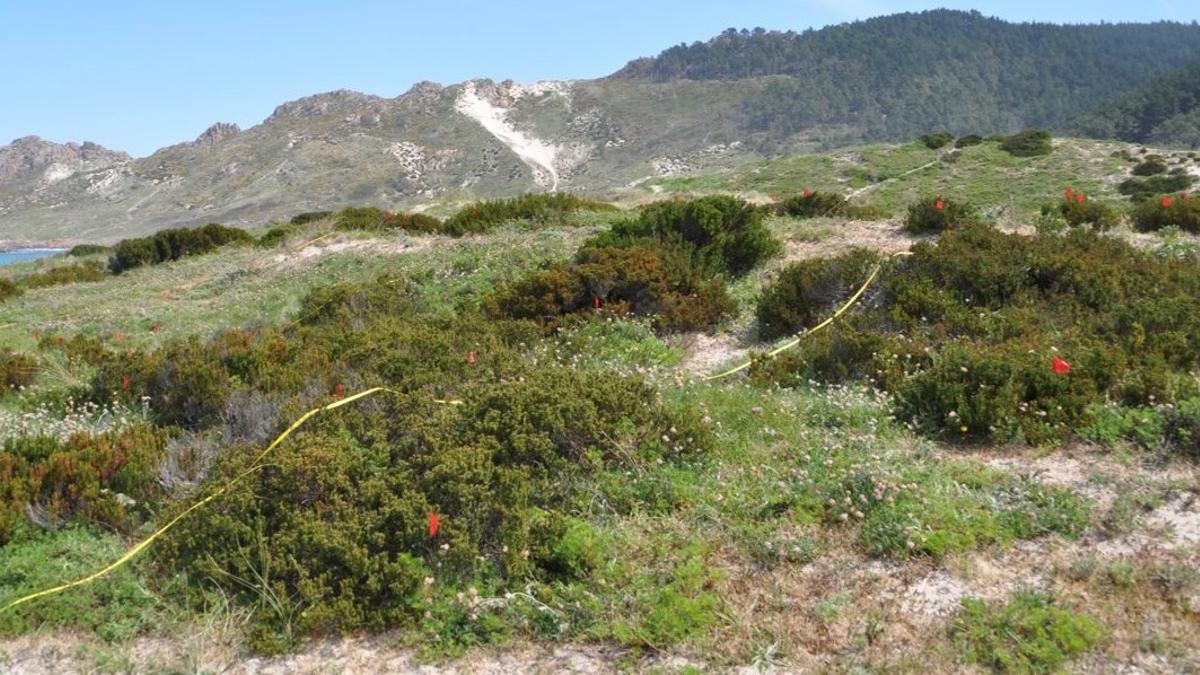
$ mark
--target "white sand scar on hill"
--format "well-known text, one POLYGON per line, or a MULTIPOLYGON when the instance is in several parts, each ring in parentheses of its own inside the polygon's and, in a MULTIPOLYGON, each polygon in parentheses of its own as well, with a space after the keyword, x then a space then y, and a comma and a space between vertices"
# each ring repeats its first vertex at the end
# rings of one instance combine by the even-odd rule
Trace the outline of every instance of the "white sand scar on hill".
POLYGON ((508 110, 494 105, 478 95, 473 81, 464 85, 462 92, 455 103, 456 110, 477 122, 514 152, 519 158, 533 169, 535 182, 539 185, 549 184, 552 191, 556 189, 559 179, 555 164, 559 147, 528 135, 514 128, 507 120, 508 110))

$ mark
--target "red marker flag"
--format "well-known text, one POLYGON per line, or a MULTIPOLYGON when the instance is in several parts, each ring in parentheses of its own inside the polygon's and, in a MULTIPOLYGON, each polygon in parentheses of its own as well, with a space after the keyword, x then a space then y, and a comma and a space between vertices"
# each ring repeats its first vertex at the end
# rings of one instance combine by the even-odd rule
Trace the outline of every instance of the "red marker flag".
POLYGON ((476 354, 473 350, 468 352, 467 357, 467 362, 470 364, 476 364, 476 354))
POLYGON ((122 389, 127 392, 131 386, 131 380, 129 376, 124 376, 122 379, 122 389))
POLYGON ((934 206, 937 211, 943 211, 945 207, 945 202, 941 199, 936 199, 934 206))
POLYGON ((598 296, 594 296, 593 301, 593 309, 599 309, 603 307, 603 300, 598 296))
POLYGON ((1069 187, 1064 190, 1065 199, 1069 201, 1074 199, 1074 192, 1073 188, 1069 187))
POLYGON ((1053 357, 1052 364, 1053 372, 1057 375, 1065 375, 1071 372, 1072 368, 1070 364, 1061 358, 1053 357))
POLYGON ((810 189, 806 188, 802 191, 802 196, 803 198, 807 198, 811 197, 813 193, 810 189))
POLYGON ((344 397, 345 390, 344 385, 339 383, 335 387, 334 394, 336 398, 340 400, 344 397))
POLYGON ((1084 202, 1086 198, 1084 194, 1082 193, 1076 193, 1075 197, 1075 201, 1078 203, 1082 203, 1084 202))
POLYGON ((440 517, 433 511, 429 511, 428 528, 430 538, 436 537, 440 528, 440 517))
POLYGON ((1173 198, 1168 195, 1167 196, 1163 196, 1160 203, 1163 208, 1168 208, 1172 206, 1174 202, 1173 198))

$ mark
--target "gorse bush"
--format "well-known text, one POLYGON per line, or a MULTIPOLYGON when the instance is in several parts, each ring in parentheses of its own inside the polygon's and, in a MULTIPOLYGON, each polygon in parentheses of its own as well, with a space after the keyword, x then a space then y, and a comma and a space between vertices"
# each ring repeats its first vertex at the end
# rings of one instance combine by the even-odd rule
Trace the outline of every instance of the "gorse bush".
POLYGON ((1016 157, 1031 157, 1051 154, 1052 150, 1051 136, 1048 132, 1039 130, 1026 130, 1002 139, 999 145, 1000 149, 1016 157))
POLYGON ((0 278, 0 303, 13 298, 18 297, 23 294, 24 290, 14 282, 8 279, 0 278))
POLYGON ((1056 207, 1044 208, 1043 213, 1056 211, 1070 227, 1088 226, 1095 230, 1102 231, 1110 229, 1120 222, 1121 216, 1116 210, 1102 202, 1088 199, 1085 195, 1068 188, 1063 200, 1056 207))
POLYGON ((5 347, 0 349, 0 397, 11 390, 26 387, 33 383, 37 370, 37 362, 33 358, 5 347))
POLYGON ((111 247, 95 244, 78 244, 69 249, 66 255, 70 257, 84 257, 102 254, 107 254, 111 251, 111 247))
POLYGON ((40 288, 75 283, 94 282, 103 280, 106 276, 104 268, 98 263, 89 262, 84 264, 77 264, 52 268, 43 272, 34 273, 24 278, 23 283, 29 288, 40 288))
POLYGON ((299 226, 325 219, 333 215, 331 211, 313 211, 311 212, 305 212, 295 215, 289 220, 289 224, 299 226))
POLYGON ((572 264, 556 266, 508 285, 485 300, 484 309, 490 316, 551 322, 563 316, 600 310, 609 315, 652 316, 656 328, 663 331, 707 330, 733 311, 734 305, 721 281, 697 268, 684 250, 659 246, 582 248, 572 264))
POLYGON ((982 144, 984 142, 984 138, 979 135, 966 135, 966 136, 959 137, 955 143, 955 147, 959 149, 970 147, 982 144))
POLYGON ((243 230, 214 224, 192 229, 183 228, 167 229, 147 237, 123 240, 115 246, 108 262, 108 268, 114 275, 137 267, 173 261, 186 256, 206 253, 228 244, 253 243, 256 239, 243 230))
POLYGON ((136 426, 123 431, 115 431, 93 436, 79 433, 66 442, 39 436, 18 436, 7 439, 0 450, 0 545, 7 541, 18 521, 28 514, 39 525, 50 528, 71 520, 102 523, 114 527, 123 525, 137 504, 158 498, 161 490, 156 477, 155 463, 161 455, 167 432, 144 426, 136 426))
POLYGON ((909 206, 904 221, 904 226, 907 231, 916 234, 938 233, 949 229, 962 227, 980 222, 978 212, 971 204, 958 200, 952 200, 938 196, 923 198, 909 206))
POLYGON ((865 282, 872 268, 880 262, 878 256, 868 251, 856 250, 834 258, 807 260, 790 265, 782 271, 761 297, 757 306, 757 316, 761 337, 768 339, 795 334, 813 326, 826 317, 847 300, 861 284, 865 282))
POLYGON ((337 229, 346 230, 380 231, 398 229, 418 233, 436 233, 441 231, 443 227, 442 222, 431 216, 420 214, 396 213, 381 210, 375 207, 352 207, 344 209, 336 214, 335 221, 337 229))
POLYGON ((1132 202, 1139 203, 1163 194, 1174 193, 1188 189, 1194 182, 1194 177, 1188 174, 1180 175, 1154 176, 1146 178, 1130 178, 1118 184, 1118 192, 1129 197, 1132 202))
POLYGON ((1152 155, 1146 157, 1143 161, 1134 166, 1130 173, 1135 176, 1152 176, 1166 173, 1168 168, 1162 157, 1156 155, 1152 155))
POLYGON ((1159 230, 1168 227, 1176 227, 1193 234, 1200 233, 1200 199, 1193 198, 1185 193, 1175 195, 1164 195, 1144 201, 1134 209, 1131 216, 1135 228, 1143 232, 1159 230))
POLYGON ((522 220, 542 225, 563 220, 573 213, 579 211, 617 211, 615 206, 565 193, 528 194, 513 198, 477 202, 466 207, 444 222, 444 232, 456 236, 487 232, 507 222, 522 220))
POLYGON ((945 131, 927 134, 920 136, 918 140, 928 148, 935 150, 942 148, 954 142, 956 138, 951 134, 945 131))
POLYGON ((726 196, 713 196, 689 200, 677 200, 657 202, 643 207, 636 218, 618 223, 609 231, 595 237, 586 244, 591 247, 631 246, 650 242, 687 247, 698 262, 720 272, 732 275, 741 275, 780 252, 783 246, 764 225, 762 211, 742 200, 726 196))
POLYGON ((773 205, 774 211, 780 215, 802 218, 811 217, 823 217, 840 216, 853 219, 873 219, 879 216, 878 210, 873 207, 852 205, 841 195, 834 193, 806 190, 804 193, 787 198, 773 205))
MULTIPOLYGON (((1077 229, 1064 236, 1022 237, 975 226, 943 233, 936 244, 917 244, 911 257, 887 262, 877 287, 835 325, 779 358, 755 364, 751 373, 758 382, 801 383, 809 379, 832 382, 866 378, 893 394, 898 418, 926 433, 960 438, 1023 439, 1034 444, 1058 440, 1087 424, 1094 405, 1110 399, 1136 405, 1179 400, 1195 394, 1197 384, 1190 375, 1200 361, 1200 280, 1187 262, 1138 251, 1125 243, 1077 229)), ((797 307, 808 307, 795 289, 809 286, 783 276, 762 295, 759 312, 768 321, 779 322, 781 298, 790 298, 797 307)), ((810 263, 801 279, 820 279, 821 263, 810 263)))

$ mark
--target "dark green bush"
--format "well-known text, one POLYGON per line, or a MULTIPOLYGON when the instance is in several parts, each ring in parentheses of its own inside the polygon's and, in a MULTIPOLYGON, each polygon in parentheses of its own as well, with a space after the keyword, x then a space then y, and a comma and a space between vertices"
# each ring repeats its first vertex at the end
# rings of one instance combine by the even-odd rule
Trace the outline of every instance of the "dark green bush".
POLYGON ((68 257, 83 257, 102 254, 106 254, 111 251, 111 247, 94 244, 81 244, 73 246, 67 253, 68 257))
POLYGON ((24 290, 10 279, 0 278, 0 303, 12 298, 18 297, 23 294, 24 290))
POLYGON ((422 214, 396 214, 390 211, 384 211, 374 207, 350 207, 336 213, 336 229, 350 230, 379 231, 393 229, 399 229, 419 233, 436 233, 442 230, 443 225, 438 219, 422 214))
POLYGON ((904 221, 905 229, 914 234, 938 233, 949 229, 962 227, 979 222, 978 212, 973 206, 965 202, 938 197, 927 197, 909 205, 904 221))
POLYGON ((349 207, 337 212, 335 219, 335 228, 341 230, 361 230, 370 231, 383 229, 383 223, 385 216, 385 212, 377 207, 349 207))
POLYGON ((1030 157, 1050 154, 1052 150, 1051 136, 1048 132, 1039 130, 1027 130, 1004 138, 1000 143, 999 148, 1016 157, 1030 157))
MULTIPOLYGON (((475 383, 464 388, 462 406, 438 405, 427 396, 381 394, 364 403, 313 419, 291 442, 280 447, 268 467, 244 481, 211 507, 182 522, 152 555, 163 566, 211 581, 235 598, 258 608, 261 591, 238 581, 260 579, 269 565, 272 592, 305 609, 293 617, 296 631, 325 633, 361 629, 378 630, 407 623, 427 612, 426 599, 486 574, 496 577, 499 589, 520 588, 530 580, 588 574, 588 554, 574 553, 571 527, 548 527, 587 486, 593 473, 631 461, 653 462, 702 453, 711 442, 697 421, 664 410, 653 388, 635 379, 551 367, 528 370, 521 379, 475 383), (441 527, 434 536, 429 531, 430 513, 436 513, 441 527)), ((244 455, 234 453, 217 469, 220 477, 231 477, 244 468, 244 455)), ((260 608, 256 621, 269 624, 277 617, 260 608)))
POLYGON ((31 357, 14 351, 9 348, 0 348, 0 396, 9 390, 21 388, 28 386, 34 381, 37 371, 37 361, 31 357))
POLYGON ((1141 162, 1134 166, 1130 173, 1135 176, 1152 176, 1166 173, 1168 168, 1166 164, 1160 156, 1154 155, 1147 157, 1141 162))
MULTIPOLYGON (((898 418, 929 434, 1003 441, 1018 438, 1035 443, 1056 441, 1087 425, 1094 406, 1109 400, 1142 406, 1185 399, 1198 393, 1192 373, 1200 362, 1200 281, 1192 262, 1157 256, 1085 230, 1073 230, 1066 235, 1025 237, 1005 234, 981 225, 943 233, 937 242, 916 244, 912 256, 889 263, 876 286, 832 327, 803 341, 794 351, 753 365, 752 376, 757 382, 796 385, 812 380, 834 382, 865 378, 893 394, 898 418), (1070 365, 1068 372, 1055 372, 1055 357, 1070 365)), ((764 313, 771 317, 808 307, 793 289, 807 286, 781 281, 763 293, 764 313)), ((825 269, 821 263, 809 263, 808 272, 825 269)), ((795 319, 793 326, 815 315, 795 319)))
POLYGON ((585 245, 592 247, 628 246, 651 242, 660 242, 673 247, 683 246, 692 249, 696 260, 714 270, 733 275, 744 274, 762 262, 778 254, 782 249, 782 244, 774 238, 764 224, 762 211, 742 200, 727 196, 712 196, 689 200, 677 200, 657 202, 644 207, 636 218, 618 223, 610 231, 593 238, 585 245))
POLYGON ((261 247, 266 248, 274 248, 281 244, 294 232, 296 228, 290 225, 275 225, 258 238, 257 244, 261 247))
POLYGON ((294 225, 304 225, 313 222, 325 219, 333 215, 331 211, 313 211, 311 212, 305 212, 295 215, 290 219, 289 224, 294 225))
POLYGON ((57 526, 70 519, 98 522, 115 527, 127 521, 129 509, 161 495, 155 464, 162 452, 166 438, 166 432, 145 426, 137 426, 121 431, 113 431, 95 436, 80 433, 65 442, 43 437, 20 436, 7 439, 0 450, 0 546, 7 541, 15 524, 26 512, 46 527, 57 526))
MULTIPOLYGON (((1058 214, 1072 227, 1088 226, 1095 230, 1104 231, 1116 226, 1120 221, 1121 216, 1116 210, 1102 202, 1087 199, 1082 193, 1072 193, 1062 200, 1055 209, 1051 206, 1050 212, 1057 210, 1058 214)), ((1043 213, 1048 211, 1044 208, 1043 213)))
POLYGON ((1193 460, 1200 460, 1200 399, 1193 398, 1183 401, 1169 409, 1163 414, 1164 422, 1164 439, 1168 448, 1178 454, 1193 460))
POLYGON ((651 316, 660 331, 705 330, 733 312, 734 305, 721 281, 695 269, 685 251, 660 247, 633 246, 628 248, 615 247, 583 248, 570 266, 557 266, 529 276, 502 289, 485 300, 484 309, 490 316, 545 321, 576 313, 596 311, 598 304, 607 314, 651 316))
POLYGON ((67 266, 55 267, 43 272, 34 273, 23 279, 23 283, 29 288, 38 288, 77 283, 94 282, 103 280, 106 276, 104 269, 99 263, 90 262, 83 264, 76 264, 67 266))
POLYGON ((1178 195, 1164 195, 1154 199, 1148 199, 1135 207, 1132 213, 1132 218, 1135 228, 1143 232, 1160 230, 1166 227, 1176 227, 1191 233, 1200 233, 1200 200, 1184 194, 1178 195))
POLYGON ((1194 178, 1189 175, 1174 175, 1164 176, 1160 175, 1146 178, 1130 178, 1118 184, 1118 192, 1129 197, 1135 203, 1139 203, 1159 195, 1179 192, 1187 189, 1194 183, 1194 178))
POLYGON ((959 149, 979 145, 984 142, 984 138, 979 135, 966 135, 966 136, 959 137, 955 143, 955 147, 959 149))
POLYGON ((787 266, 762 295, 757 306, 757 316, 761 337, 768 339, 795 334, 812 327, 828 316, 851 297, 855 290, 865 282, 872 269, 881 262, 875 253, 861 249, 857 249, 834 258, 805 260, 787 266))
POLYGON ((928 148, 936 150, 946 146, 954 142, 956 138, 951 134, 945 131, 927 134, 920 136, 918 140, 928 148))
POLYGON ((417 213, 403 213, 389 217, 385 214, 384 226, 389 229, 394 228, 401 229, 409 232, 431 234, 442 232, 443 224, 439 219, 425 214, 417 213))
POLYGON ((839 214, 847 205, 847 200, 842 196, 835 193, 817 191, 790 197, 775 205, 777 214, 795 217, 808 217, 831 216, 839 214))
POLYGON ((617 211, 615 206, 565 193, 527 194, 515 198, 476 202, 464 208, 443 223, 444 232, 456 236, 487 232, 506 222, 524 220, 543 225, 551 222, 562 221, 569 215, 578 211, 617 211))
POLYGON ((108 268, 115 275, 133 268, 176 260, 182 257, 206 253, 224 245, 255 242, 255 238, 243 230, 213 223, 193 229, 179 228, 163 230, 148 237, 123 240, 115 246, 108 262, 108 268))

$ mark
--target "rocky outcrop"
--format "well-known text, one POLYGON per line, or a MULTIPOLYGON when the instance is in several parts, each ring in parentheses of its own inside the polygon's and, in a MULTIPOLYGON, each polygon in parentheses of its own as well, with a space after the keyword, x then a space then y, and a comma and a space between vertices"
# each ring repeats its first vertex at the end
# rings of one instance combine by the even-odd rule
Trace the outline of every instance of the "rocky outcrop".
POLYGON ((123 152, 113 151, 91 142, 61 144, 47 141, 36 136, 26 136, 15 140, 9 145, 0 147, 0 183, 12 182, 32 178, 42 178, 49 182, 55 182, 80 171, 93 170, 129 161, 129 155, 123 152))
POLYGON ((203 145, 216 145, 229 138, 239 135, 242 131, 236 123, 217 122, 204 131, 195 141, 196 144, 203 145))

